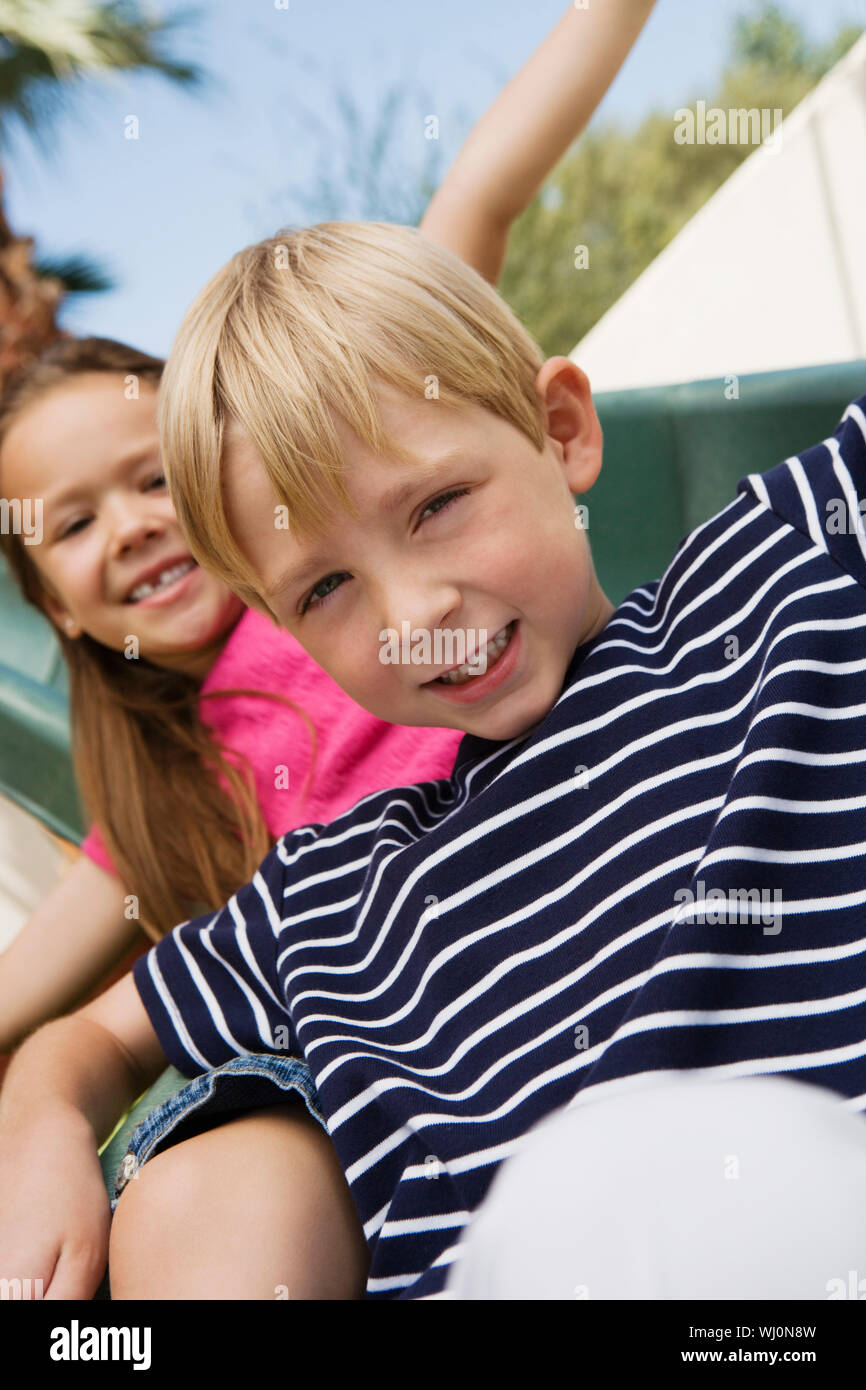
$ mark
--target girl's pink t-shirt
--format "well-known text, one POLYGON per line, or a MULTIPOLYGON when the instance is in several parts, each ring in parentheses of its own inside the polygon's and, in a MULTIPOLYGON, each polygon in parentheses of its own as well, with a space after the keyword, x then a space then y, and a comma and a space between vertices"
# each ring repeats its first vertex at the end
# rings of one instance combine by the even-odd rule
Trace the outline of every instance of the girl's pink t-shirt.
MULTIPOLYGON (((242 687, 282 694, 301 707, 315 727, 318 750, 307 798, 301 796, 312 762, 311 738, 305 720, 290 707, 278 701, 236 696, 201 701, 200 714, 223 748, 244 754, 252 768, 263 817, 274 840, 300 825, 330 822, 370 792, 450 776, 463 732, 437 727, 406 727, 379 720, 358 706, 308 655, 296 640, 254 609, 246 609, 202 685, 202 691, 242 687)), ((93 824, 81 846, 82 852, 110 873, 117 873, 97 826, 93 824)))

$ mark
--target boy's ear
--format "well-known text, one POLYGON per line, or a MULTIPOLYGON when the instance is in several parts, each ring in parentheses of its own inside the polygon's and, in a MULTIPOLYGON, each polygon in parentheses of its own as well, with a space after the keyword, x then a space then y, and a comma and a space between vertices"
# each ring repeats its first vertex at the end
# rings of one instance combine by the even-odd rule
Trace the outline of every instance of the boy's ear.
POLYGON ((541 368, 536 379, 536 388, 544 408, 546 434, 554 443, 561 458, 570 490, 574 494, 584 493, 592 487, 600 473, 602 461, 603 436, 586 374, 569 358, 561 356, 548 359, 541 368))

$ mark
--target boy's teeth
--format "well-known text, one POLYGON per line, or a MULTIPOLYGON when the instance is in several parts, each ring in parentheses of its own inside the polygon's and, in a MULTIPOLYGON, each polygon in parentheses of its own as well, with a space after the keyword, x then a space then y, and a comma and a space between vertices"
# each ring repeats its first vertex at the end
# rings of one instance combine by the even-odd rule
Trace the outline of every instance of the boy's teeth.
POLYGON ((161 572, 154 584, 144 582, 136 587, 129 596, 128 602, 137 602, 169 584, 174 582, 194 567, 196 561, 189 559, 161 572))
POLYGON ((464 664, 454 670, 436 679, 440 682, 448 684, 463 684, 481 674, 485 673, 498 658, 507 645, 512 633, 513 625, 513 619, 497 636, 486 644, 487 661, 483 673, 477 661, 472 666, 464 664))

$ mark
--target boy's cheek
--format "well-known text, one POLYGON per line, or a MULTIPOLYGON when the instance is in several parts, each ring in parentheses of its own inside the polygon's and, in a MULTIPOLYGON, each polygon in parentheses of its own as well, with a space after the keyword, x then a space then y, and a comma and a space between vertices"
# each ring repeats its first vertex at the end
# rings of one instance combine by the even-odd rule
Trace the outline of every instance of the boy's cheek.
POLYGON ((394 698, 393 674, 389 676, 389 668, 378 663, 376 645, 369 651, 362 650, 357 640, 343 641, 337 635, 329 643, 312 643, 306 649, 313 660, 340 686, 342 690, 363 707, 369 709, 372 702, 382 703, 394 698))
POLYGON ((359 668, 344 673, 344 681, 337 680, 355 700, 376 717, 387 719, 392 717, 396 706, 401 697, 400 668, 396 666, 382 665, 377 664, 378 670, 366 670, 359 677, 359 668))

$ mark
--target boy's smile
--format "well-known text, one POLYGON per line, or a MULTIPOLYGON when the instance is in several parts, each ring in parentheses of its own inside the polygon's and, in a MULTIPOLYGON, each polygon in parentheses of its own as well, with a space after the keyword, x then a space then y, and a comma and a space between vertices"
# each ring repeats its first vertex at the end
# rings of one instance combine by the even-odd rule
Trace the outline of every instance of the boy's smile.
POLYGON ((543 719, 557 698, 574 649, 600 631, 615 610, 598 586, 585 531, 575 528, 573 494, 588 491, 600 470, 602 439, 586 376, 568 359, 556 357, 543 366, 536 385, 547 409, 547 442, 541 455, 517 428, 477 404, 450 407, 437 400, 413 399, 383 384, 378 400, 385 429, 407 454, 407 461, 377 456, 339 420, 334 421, 344 447, 347 490, 360 515, 357 520, 341 509, 325 517, 321 535, 308 536, 274 526, 275 497, 251 442, 235 421, 226 428, 224 459, 225 503, 234 537, 259 578, 261 591, 278 620, 354 700, 380 719, 407 725, 454 727, 496 741, 522 736, 543 719), (466 652, 445 660, 382 662, 381 649, 385 631, 402 632, 405 624, 412 633, 466 633, 466 652), (486 672, 442 683, 442 676, 487 644, 486 672))

